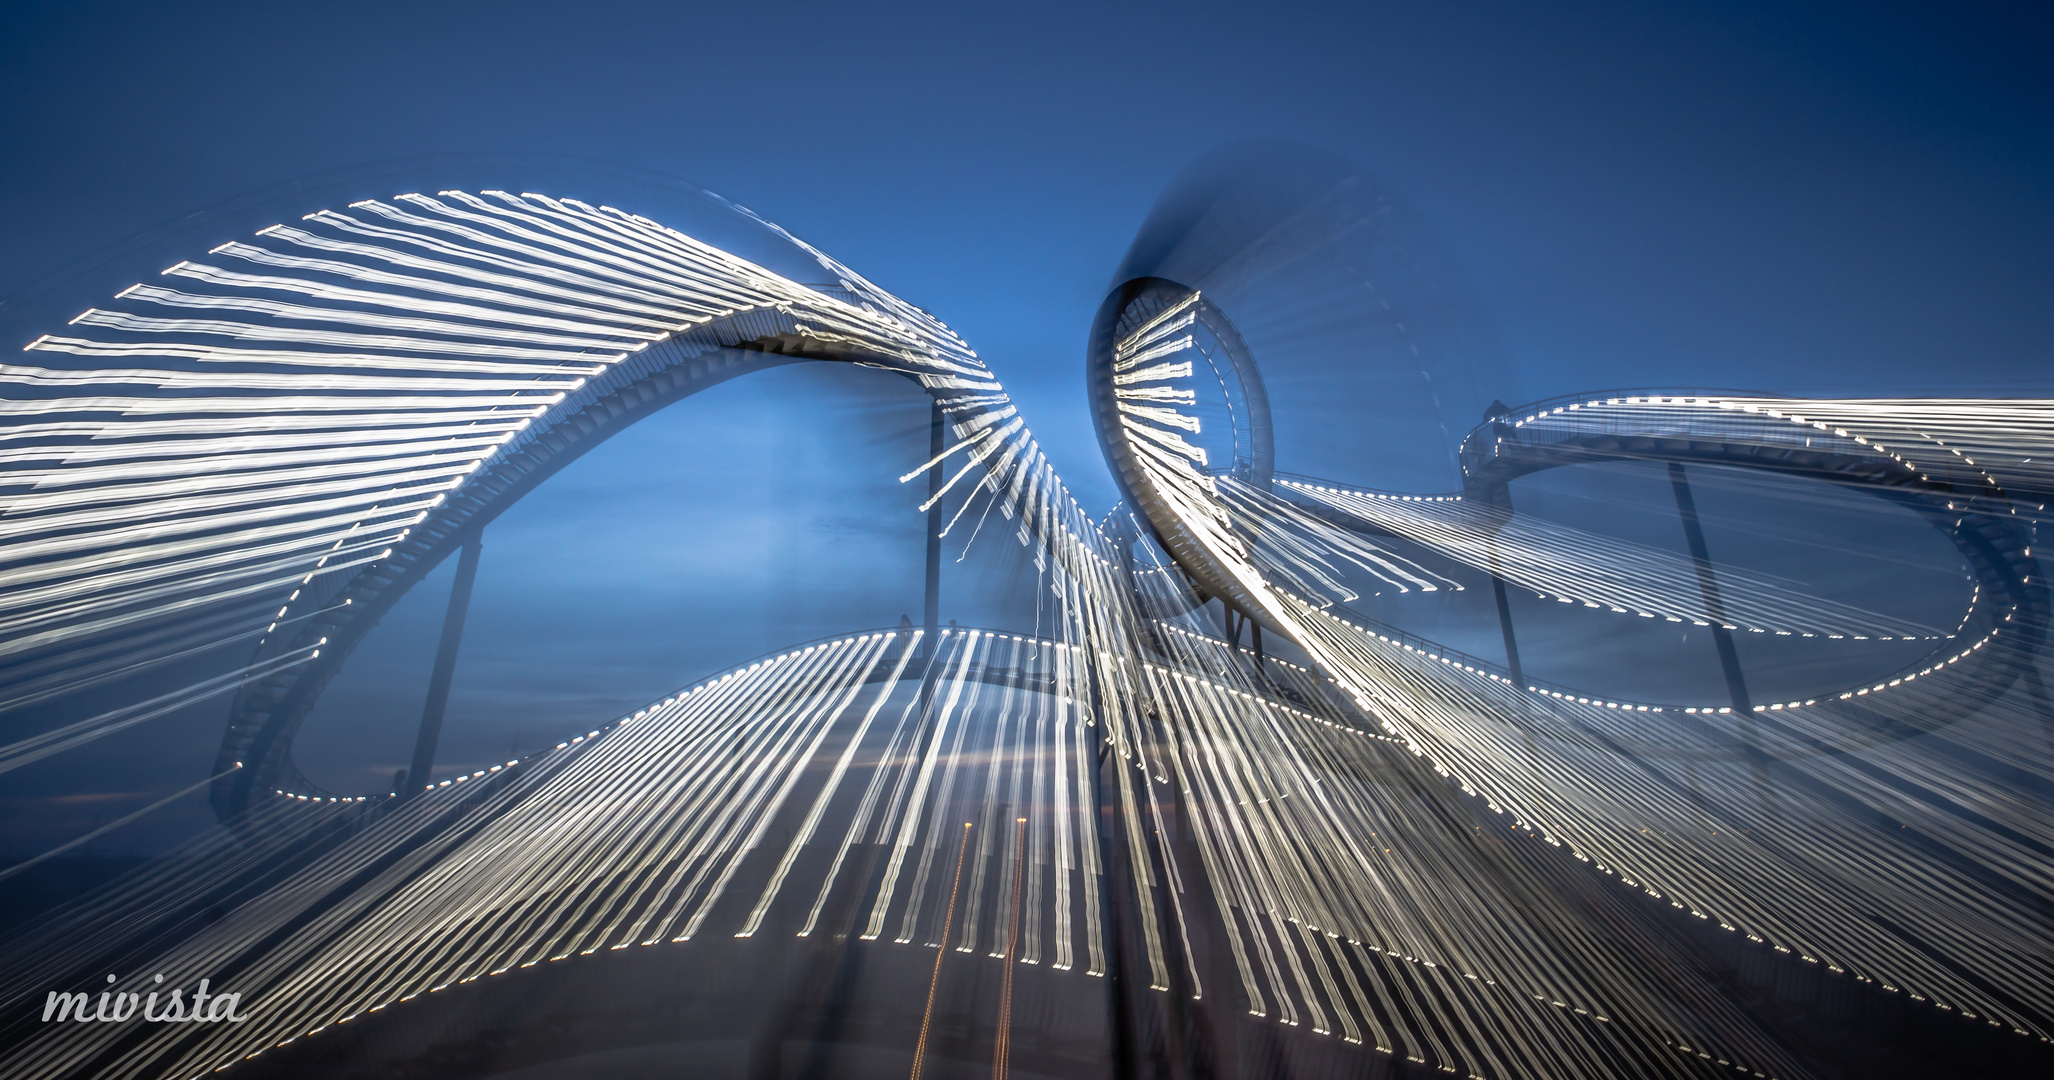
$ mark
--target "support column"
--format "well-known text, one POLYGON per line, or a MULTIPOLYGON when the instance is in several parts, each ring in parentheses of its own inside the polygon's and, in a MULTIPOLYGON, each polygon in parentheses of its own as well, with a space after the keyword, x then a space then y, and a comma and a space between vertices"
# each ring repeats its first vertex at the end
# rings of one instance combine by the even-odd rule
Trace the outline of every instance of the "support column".
MULTIPOLYGON (((1513 511, 1509 486, 1508 482, 1484 486, 1478 494, 1484 504, 1503 513, 1487 539, 1487 557, 1509 674, 1516 687, 1523 691, 1525 682, 1510 610, 1508 592, 1502 576, 1498 557, 1497 534, 1508 524, 1513 511)), ((1510 422, 1510 410, 1500 401, 1494 400, 1484 413, 1484 420, 1492 424, 1495 437, 1501 443, 1514 435, 1510 422)))
POLYGON ((1495 522, 1486 539, 1486 553, 1509 675, 1513 683, 1523 692, 1526 685, 1511 614, 1507 587, 1502 575, 1498 551, 1497 535, 1509 522, 1512 512, 1509 485, 1499 484, 1483 489, 1477 501, 1503 514, 1495 522))
MULTIPOLYGON (((1526 686, 1510 609, 1508 591, 1501 573, 1498 554, 1497 533, 1503 527, 1503 523, 1493 529, 1486 543, 1490 574, 1509 675, 1515 687, 1523 692, 1526 686)), ((1507 523, 1512 511, 1510 500, 1509 485, 1500 485, 1494 493, 1496 497, 1492 502, 1503 509, 1507 523)))
POLYGON ((1124 891, 1129 882, 1131 868, 1124 864, 1115 777, 1109 777, 1108 772, 1119 768, 1123 760, 1105 734, 1111 727, 1103 712, 1096 674, 1088 674, 1092 712, 1100 724, 1093 735, 1097 740, 1091 775, 1096 846, 1103 880, 1099 898, 1106 969, 1106 986, 1113 1080, 1135 1080, 1140 1073, 1133 1004, 1127 988, 1125 948, 1129 942, 1122 925, 1128 903, 1124 891))
POLYGON ((1494 542, 1490 546, 1491 576, 1508 668, 1513 684, 1523 691, 1526 686, 1512 621, 1507 590, 1503 579, 1499 576, 1494 542))
MULTIPOLYGON (((1502 513, 1486 540, 1486 551, 1509 675, 1522 719, 1519 730, 1529 774, 1535 783, 1544 783, 1530 717, 1527 712, 1528 696, 1509 603, 1508 589, 1503 578, 1498 555, 1497 535, 1509 522, 1512 512, 1509 484, 1498 484, 1483 489, 1478 500, 1502 513)), ((1501 405, 1494 404, 1494 409, 1502 409, 1501 405)), ((1486 419, 1497 418, 1487 413, 1486 419)))
POLYGON ((1745 684, 1731 632, 1725 625, 1723 607, 1694 500, 1683 464, 1672 462, 1667 466, 1687 542, 1691 553, 1712 633, 1734 710, 1752 715, 1752 703, 1745 684))
MULTIPOLYGON (((926 533, 923 621, 923 655, 930 661, 937 655, 941 558, 940 532, 944 526, 943 505, 937 499, 941 491, 944 470, 938 465, 929 469, 928 500, 933 501, 928 511, 926 533)), ((929 460, 940 457, 944 448, 945 425, 943 409, 938 401, 931 402, 929 460)))
POLYGON ((1734 712, 1739 715, 1739 724, 1762 812, 1768 815, 1772 810, 1767 757, 1760 747, 1752 701, 1745 683, 1731 631, 1726 626, 1723 608, 1707 546, 1684 466, 1672 461, 1667 467, 1709 622, 1734 712))
POLYGON ((410 798, 424 790, 430 777, 476 573, 482 545, 482 535, 473 535, 462 548, 450 597, 411 764, 401 798, 410 798))

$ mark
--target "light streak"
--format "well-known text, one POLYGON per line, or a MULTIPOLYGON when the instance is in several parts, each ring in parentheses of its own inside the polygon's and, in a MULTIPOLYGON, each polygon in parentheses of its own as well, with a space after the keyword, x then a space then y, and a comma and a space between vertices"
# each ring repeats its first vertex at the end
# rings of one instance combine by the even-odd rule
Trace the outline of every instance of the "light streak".
POLYGON ((936 957, 918 1037, 914 1050, 912 1069, 909 1075, 912 1080, 919 1080, 925 1063, 926 1048, 944 959, 949 951, 946 942, 953 921, 964 859, 973 824, 965 821, 959 844, 958 855, 942 932, 942 940, 936 943, 936 957))
POLYGON ((75 849, 124 826, 146 815, 240 770, 242 765, 238 763, 229 769, 184 788, 34 857, 26 859, 0 870, 0 881, 5 879, 50 859, 75 849))
POLYGON ((247 680, 307 662, 318 645, 253 664, 200 682, 23 739, 0 748, 0 773, 8 772, 47 757, 235 690, 247 680))
POLYGON ((994 1080, 1004 1080, 1008 1073, 1013 1004, 1014 963, 1018 947, 1026 847, 1027 818, 1017 818, 1017 837, 1010 877, 1011 904, 1006 923, 1006 936, 1002 954, 1003 970, 992 1076, 994 1080))

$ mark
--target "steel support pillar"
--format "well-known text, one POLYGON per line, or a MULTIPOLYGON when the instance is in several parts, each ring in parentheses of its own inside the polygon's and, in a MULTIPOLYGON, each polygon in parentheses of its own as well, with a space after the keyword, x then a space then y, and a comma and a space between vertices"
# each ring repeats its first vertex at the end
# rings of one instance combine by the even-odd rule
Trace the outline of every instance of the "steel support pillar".
POLYGON ((1524 689, 1525 682, 1510 610, 1507 589, 1497 570, 1494 542, 1491 546, 1492 582, 1510 678, 1515 686, 1524 689))
MULTIPOLYGON (((1526 685, 1510 608, 1508 589, 1503 578, 1498 554, 1497 535, 1509 522, 1512 512, 1509 484, 1499 484, 1485 489, 1478 500, 1503 512, 1503 517, 1498 520, 1486 541, 1489 569, 1506 658, 1508 674, 1524 715, 1526 702, 1525 689, 1526 685)), ((1542 770, 1537 766, 1539 755, 1530 724, 1522 721, 1519 728, 1529 774, 1539 784, 1542 770)))
POLYGON ((1239 647, 1241 624, 1248 621, 1244 618, 1237 620, 1235 610, 1222 598, 1223 632, 1230 646, 1230 650, 1237 650, 1239 647))
POLYGON ((1683 528, 1695 568, 1712 634, 1734 710, 1752 714, 1752 703, 1744 681, 1731 631, 1726 627, 1723 605, 1685 469, 1682 464, 1671 462, 1668 469, 1683 528))
MULTIPOLYGON (((944 526, 943 506, 938 499, 942 487, 944 469, 937 465, 929 469, 928 499, 932 502, 927 515, 924 574, 923 635, 923 655, 931 661, 937 654, 939 622, 939 599, 941 564, 940 532, 944 526)), ((939 458, 944 449, 945 427, 943 409, 938 401, 931 403, 929 459, 939 458)))
POLYGON ((1486 544, 1489 569, 1509 674, 1515 686, 1522 689, 1526 686, 1511 613, 1507 587, 1502 576, 1498 553, 1497 534, 1509 520, 1512 510, 1510 499, 1509 484, 1496 487, 1494 503, 1504 510, 1505 520, 1492 530, 1486 544))
POLYGON ((1752 701, 1745 683, 1731 630, 1725 624, 1725 615, 1713 568, 1685 468, 1681 463, 1670 462, 1668 471, 1686 539, 1691 554, 1712 634, 1734 711, 1739 716, 1746 752, 1753 770, 1758 799, 1764 813, 1770 812, 1768 763, 1757 735, 1752 701))
MULTIPOLYGON (((1497 534, 1508 524, 1513 511, 1509 482, 1485 486, 1479 493, 1480 501, 1503 512, 1503 516, 1492 530, 1487 540, 1487 553, 1494 595, 1510 677, 1516 687, 1523 689, 1525 684, 1509 603, 1507 588, 1502 577, 1498 554, 1497 534)), ((1510 410, 1495 399, 1485 412, 1484 420, 1494 424, 1494 432, 1500 440, 1511 437, 1510 410)))
POLYGON ((474 534, 462 548, 435 660, 421 722, 402 798, 412 797, 425 789, 431 773, 482 547, 482 537, 474 534))

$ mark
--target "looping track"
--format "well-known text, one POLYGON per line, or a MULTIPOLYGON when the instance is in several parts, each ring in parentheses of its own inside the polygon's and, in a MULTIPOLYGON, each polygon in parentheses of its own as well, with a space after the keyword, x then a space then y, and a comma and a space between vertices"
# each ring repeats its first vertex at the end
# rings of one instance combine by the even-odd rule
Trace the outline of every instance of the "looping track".
MULTIPOLYGON (((906 971, 924 975, 956 1057, 1054 1070, 1111 1056, 1122 1073, 1376 1068, 1473 1077, 1799 1077, 1854 1032, 1943 1029, 1979 1053, 2026 1062, 2053 1038, 2054 831, 2043 812, 2054 748, 2032 740, 2048 606, 2019 505, 1970 455, 2012 446, 2045 411, 1949 407, 1950 442, 1917 436, 1925 406, 1633 394, 1531 406, 1470 436, 1462 495, 1399 498, 1385 517, 1362 490, 1270 479, 1259 445, 1244 470, 1208 468, 1173 321, 1203 300, 1147 280, 1109 300, 1091 339, 1094 411, 1121 487, 1182 574, 1134 574, 1135 538, 1102 533, 1071 500, 990 369, 943 325, 780 232, 833 286, 808 286, 642 217, 541 195, 442 193, 358 204, 182 263, 29 347, 51 366, 6 368, 0 535, 0 681, 34 695, 68 662, 93 678, 174 660, 196 634, 259 639, 231 713, 213 805, 231 827, 104 893, 5 955, 7 1001, 57 987, 140 994, 150 973, 239 987, 255 1020, 231 1027, 47 1030, 10 1012, 0 1066, 11 1074, 144 1077, 295 1068, 343 1047, 372 1073, 432 1063, 435 1046, 402 1018, 473 1021, 432 1001, 506 999, 622 953, 764 969, 765 1045, 811 1025, 817 1052, 908 1027, 906 971), (879 631, 823 641, 723 673, 535 757, 475 771, 401 800, 333 796, 301 785, 288 749, 315 696, 395 599, 516 499, 613 431, 720 380, 801 359, 866 364, 914 379, 939 403, 958 440, 928 464, 1031 549, 1058 614, 1047 639, 993 631, 879 631), (1367 530, 1500 528, 1491 493, 1534 469, 1627 456, 1762 469, 1850 484, 1913 508, 1951 537, 1976 574, 1977 603, 1948 656, 1871 692, 1744 711, 1655 708, 1521 686, 1507 672, 1354 618, 1324 590, 1344 565, 1425 586, 1434 572, 1377 547, 1367 530), (1207 597, 1224 599, 1298 651, 1257 655, 1197 617, 1207 597), (972 994, 940 994, 949 971, 1002 973, 998 1031, 972 994), (1690 743, 1685 753, 1642 753, 1651 727, 1690 743), (818 976, 796 997, 779 977, 809 963, 818 976), (1782 998, 1752 993, 1759 973, 1798 988, 1782 998)), ((1567 551, 1586 585, 1609 589, 1601 552, 1567 551)), ((1686 618, 1672 590, 1644 589, 1645 616, 1686 618)))

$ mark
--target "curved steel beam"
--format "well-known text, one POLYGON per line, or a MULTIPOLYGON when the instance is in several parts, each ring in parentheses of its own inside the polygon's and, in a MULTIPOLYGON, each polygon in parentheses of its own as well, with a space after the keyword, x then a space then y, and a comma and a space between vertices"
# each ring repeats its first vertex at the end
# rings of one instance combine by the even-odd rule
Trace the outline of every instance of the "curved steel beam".
MULTIPOLYGON (((237 696, 217 760, 246 767, 216 783, 210 795, 218 816, 226 822, 246 811, 254 794, 278 787, 308 791, 313 787, 290 762, 291 741, 321 693, 355 649, 401 597, 489 523, 559 471, 625 428, 687 397, 743 375, 804 361, 847 362, 883 368, 917 379, 891 358, 849 343, 826 342, 794 332, 789 314, 764 327, 761 312, 718 323, 645 350, 630 377, 600 389, 584 407, 545 416, 516 452, 499 455, 413 530, 406 540, 342 591, 322 600, 323 613, 305 621, 298 633, 270 645, 281 652, 321 644, 315 661, 283 670, 248 686, 237 696), (760 332, 756 337, 740 337, 748 328, 760 332)), ((938 401, 952 395, 930 389, 938 401)))
MULTIPOLYGON (((1087 348, 1087 390, 1094 426, 1122 498, 1137 509, 1160 544, 1188 574, 1201 597, 1218 597, 1224 604, 1281 632, 1242 575, 1235 574, 1228 564, 1234 557, 1176 506, 1180 494, 1159 478, 1163 471, 1144 464, 1145 455, 1162 455, 1162 450, 1134 437, 1123 412, 1133 415, 1133 406, 1122 406, 1123 387, 1135 374, 1122 371, 1121 343, 1164 314, 1184 307, 1220 344, 1240 386, 1242 410, 1248 418, 1249 454, 1245 466, 1237 460, 1234 471, 1245 472, 1245 481, 1267 489, 1274 473, 1274 430, 1260 370, 1242 338, 1226 315, 1186 285, 1163 278, 1141 277, 1126 281, 1107 296, 1094 320, 1087 348)), ((1185 495, 1209 501, 1209 495, 1185 495)))

